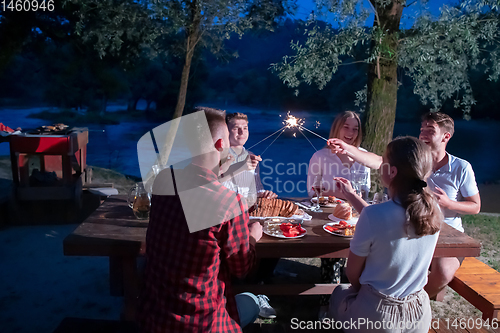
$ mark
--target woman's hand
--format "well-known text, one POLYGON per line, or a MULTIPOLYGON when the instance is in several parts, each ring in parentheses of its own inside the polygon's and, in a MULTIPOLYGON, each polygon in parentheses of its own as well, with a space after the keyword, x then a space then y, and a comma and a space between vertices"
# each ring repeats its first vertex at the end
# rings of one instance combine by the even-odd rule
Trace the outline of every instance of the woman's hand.
POLYGON ((332 138, 327 141, 327 144, 333 154, 345 154, 351 156, 353 155, 352 150, 355 147, 346 143, 342 140, 337 138, 332 138))
POLYGON ((352 194, 350 195, 355 194, 355 191, 352 186, 350 181, 342 177, 334 177, 333 179, 335 182, 335 186, 337 191, 339 191, 345 195, 352 194))

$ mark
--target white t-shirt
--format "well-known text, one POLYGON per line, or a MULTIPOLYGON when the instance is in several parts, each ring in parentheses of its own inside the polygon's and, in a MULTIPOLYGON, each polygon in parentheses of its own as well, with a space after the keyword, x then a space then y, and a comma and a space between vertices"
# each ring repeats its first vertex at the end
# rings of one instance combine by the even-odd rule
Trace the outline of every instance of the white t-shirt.
MULTIPOLYGON (((447 195, 451 200, 458 201, 463 201, 463 198, 473 196, 479 192, 475 178, 474 172, 470 163, 464 160, 447 153, 448 157, 448 163, 435 172, 429 177, 428 181, 430 189, 433 190, 438 187, 445 191, 447 195)), ((462 224, 461 215, 455 211, 447 209, 442 209, 445 218, 445 222, 459 231, 464 232, 462 224)))
MULTIPOLYGON (((259 165, 257 168, 252 170, 246 170, 234 175, 229 179, 221 184, 231 190, 243 196, 247 200, 249 207, 255 203, 257 197, 257 193, 264 191, 260 178, 259 173, 259 165)), ((231 165, 244 161, 250 153, 244 147, 239 155, 230 147, 229 152, 234 158, 231 165)))
MULTIPOLYGON (((309 162, 307 181, 307 188, 309 196, 313 197, 314 193, 312 187, 315 183, 318 184, 321 179, 323 181, 322 185, 327 190, 334 190, 333 185, 334 187, 333 177, 342 177, 352 181, 351 170, 361 171, 365 171, 368 175, 366 183, 360 188, 369 194, 371 181, 370 178, 370 169, 364 165, 354 162, 350 168, 346 164, 345 166, 337 155, 338 154, 333 154, 329 148, 324 148, 314 153, 309 162)), ((365 152, 367 151, 362 148, 357 148, 365 152)))
POLYGON ((433 235, 428 235, 417 238, 414 233, 414 229, 406 219, 406 213, 403 207, 391 200, 387 202, 370 206, 364 208, 357 224, 354 236, 350 243, 350 251, 359 256, 366 257, 366 263, 360 278, 360 283, 370 285, 383 294, 400 298, 421 290, 427 284, 427 274, 438 238, 439 232, 433 235))

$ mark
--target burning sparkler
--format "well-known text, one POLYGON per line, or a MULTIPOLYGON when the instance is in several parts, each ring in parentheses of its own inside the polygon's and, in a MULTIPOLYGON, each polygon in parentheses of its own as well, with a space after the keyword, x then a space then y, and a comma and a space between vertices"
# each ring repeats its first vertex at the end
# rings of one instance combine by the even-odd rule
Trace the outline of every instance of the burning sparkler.
MULTIPOLYGON (((326 141, 329 140, 312 131, 303 126, 305 122, 305 119, 298 118, 291 115, 289 110, 286 118, 282 123, 284 126, 272 134, 261 140, 252 146, 253 147, 248 148, 249 150, 262 142, 273 136, 279 132, 281 132, 271 143, 271 144, 267 146, 261 154, 262 155, 277 139, 286 129, 292 129, 297 128, 301 133, 309 142, 314 147, 307 137, 304 135, 303 130, 305 130, 313 134, 326 141)), ((316 121, 315 128, 319 127, 320 123, 319 121, 316 121)), ((293 133, 293 136, 296 137, 296 133, 293 133)))

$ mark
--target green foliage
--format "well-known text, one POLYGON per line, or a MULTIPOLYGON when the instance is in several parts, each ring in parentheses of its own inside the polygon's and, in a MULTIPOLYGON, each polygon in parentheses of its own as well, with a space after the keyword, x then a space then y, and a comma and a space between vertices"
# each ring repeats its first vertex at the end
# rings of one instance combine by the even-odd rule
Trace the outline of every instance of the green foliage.
MULTIPOLYGON (((463 109, 468 118, 472 105, 476 104, 469 78, 471 71, 481 67, 491 80, 497 80, 500 74, 500 64, 498 0, 463 0, 458 8, 443 5, 441 15, 435 20, 425 8, 427 1, 421 1, 424 10, 411 19, 414 23, 411 29, 400 28, 397 33, 389 34, 387 20, 382 15, 381 9, 398 0, 372 0, 369 7, 363 7, 363 1, 351 0, 336 1, 318 0, 318 6, 321 14, 327 10, 336 14, 334 24, 323 27, 315 21, 311 23, 312 28, 306 32, 307 40, 304 44, 291 41, 294 55, 283 57, 282 62, 273 65, 281 80, 291 87, 296 87, 302 82, 309 84, 315 83, 321 90, 338 70, 339 66, 358 61, 374 64, 378 61, 398 61, 399 73, 409 75, 414 83, 414 93, 419 95, 423 104, 431 103, 435 110, 440 108, 447 99, 454 99, 454 105, 463 109), (353 51, 358 43, 371 45, 368 52, 362 57, 353 51), (370 11, 375 14, 374 27, 365 27, 367 15, 370 11), (338 26, 338 30, 334 30, 332 26, 338 26), (349 62, 344 56, 351 58, 349 62)), ((414 4, 402 1, 404 6, 414 4)), ((361 91, 358 99, 363 98, 361 91)))

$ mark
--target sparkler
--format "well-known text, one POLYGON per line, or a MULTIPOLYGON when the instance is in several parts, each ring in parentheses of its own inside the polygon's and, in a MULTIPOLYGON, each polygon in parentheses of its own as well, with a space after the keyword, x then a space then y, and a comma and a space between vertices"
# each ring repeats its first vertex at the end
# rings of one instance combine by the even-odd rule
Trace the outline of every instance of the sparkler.
MULTIPOLYGON (((287 117, 283 123, 287 129, 295 128, 295 127, 299 129, 300 130, 305 130, 321 138, 326 141, 328 141, 329 140, 312 131, 304 127, 303 125, 306 121, 303 119, 297 118, 291 115, 289 111, 288 110, 287 117)), ((317 121, 315 127, 318 128, 321 122, 317 121)))
MULTIPOLYGON (((284 126, 275 132, 263 139, 258 142, 249 148, 247 149, 249 150, 264 141, 281 131, 281 132, 264 150, 261 154, 262 156, 267 150, 278 138, 287 129, 292 129, 297 128, 305 138, 306 138, 316 151, 317 151, 311 141, 307 138, 303 132, 304 129, 309 132, 326 141, 329 140, 312 131, 303 126, 306 120, 299 118, 290 115, 290 111, 288 111, 286 119, 282 123, 284 126)), ((319 127, 320 123, 319 121, 316 121, 315 128, 319 127)), ((296 137, 296 133, 293 133, 293 136, 296 137)))
POLYGON ((327 141, 329 140, 312 131, 308 129, 303 126, 299 126, 300 129, 302 129, 306 130, 311 133, 326 141, 327 141))

